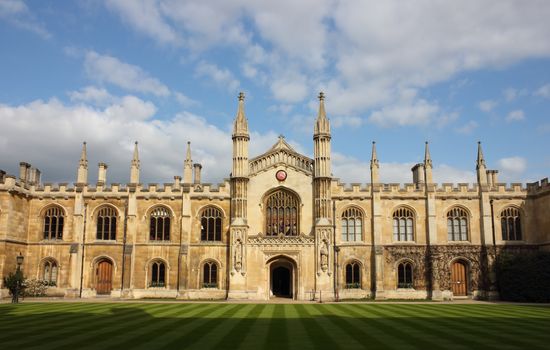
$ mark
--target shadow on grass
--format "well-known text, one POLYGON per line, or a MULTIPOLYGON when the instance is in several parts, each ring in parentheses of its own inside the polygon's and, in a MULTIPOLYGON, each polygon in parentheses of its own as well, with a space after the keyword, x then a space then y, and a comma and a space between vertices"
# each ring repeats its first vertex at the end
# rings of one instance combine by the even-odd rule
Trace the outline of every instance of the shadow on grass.
POLYGON ((523 317, 508 314, 503 317, 484 317, 477 314, 472 317, 460 317, 452 308, 448 316, 443 315, 418 317, 402 315, 387 316, 379 308, 360 309, 369 315, 361 314, 352 303, 344 307, 323 305, 209 304, 188 304, 184 305, 152 304, 116 305, 94 304, 81 305, 57 304, 59 311, 48 311, 49 305, 35 305, 0 306, 0 343, 4 349, 10 348, 21 349, 32 347, 51 349, 100 348, 104 349, 141 348, 155 349, 160 348, 234 349, 241 348, 268 349, 303 348, 327 349, 342 348, 420 348, 424 349, 445 348, 482 348, 486 349, 515 348, 545 349, 550 343, 550 315, 545 313, 523 317), (346 312, 345 316, 334 314, 334 310, 346 312))

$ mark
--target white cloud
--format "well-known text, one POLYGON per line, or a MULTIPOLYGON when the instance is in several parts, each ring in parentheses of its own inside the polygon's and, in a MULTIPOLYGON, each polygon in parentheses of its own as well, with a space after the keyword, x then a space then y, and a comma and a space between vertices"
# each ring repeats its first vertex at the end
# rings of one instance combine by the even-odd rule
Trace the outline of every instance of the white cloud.
POLYGON ((83 88, 78 91, 72 91, 68 93, 71 101, 78 102, 86 102, 91 103, 97 105, 104 105, 113 102, 116 98, 107 91, 106 89, 93 86, 88 86, 83 88))
POLYGON ((120 0, 106 0, 106 4, 109 9, 119 14, 123 21, 139 31, 155 39, 164 44, 170 43, 176 45, 181 41, 176 31, 164 19, 158 6, 158 1, 152 0, 134 0, 130 1, 120 0))
POLYGON ((283 103, 297 103, 307 100, 307 92, 314 86, 322 87, 332 97, 330 114, 335 115, 354 115, 374 109, 392 108, 390 104, 400 95, 400 90, 408 88, 420 89, 451 78, 464 71, 501 67, 529 58, 550 57, 550 26, 546 25, 550 13, 550 2, 537 1, 528 5, 516 1, 504 0, 497 3, 466 0, 452 7, 443 2, 423 1, 405 4, 401 1, 350 1, 316 0, 265 2, 246 0, 179 1, 175 0, 137 1, 108 0, 109 7, 140 32, 164 42, 182 43, 194 54, 222 45, 229 46, 243 55, 240 65, 246 77, 269 87, 276 99, 283 103), (289 71, 296 71, 303 75, 294 86, 280 76, 289 71), (283 91, 279 86, 289 87, 283 91))
POLYGON ((500 172, 500 181, 509 182, 518 182, 527 169, 527 161, 524 157, 516 156, 511 156, 513 157, 502 158, 499 160, 497 162, 500 172))
POLYGON ((525 120, 525 115, 523 111, 521 110, 516 110, 509 112, 506 118, 507 123, 508 122, 521 121, 525 120))
POLYGON ((271 84, 271 91, 276 100, 288 103, 294 103, 302 101, 307 96, 311 93, 307 83, 306 77, 303 75, 295 72, 291 72, 279 77, 275 78, 271 84))
POLYGON ((458 133, 465 134, 469 134, 471 133, 479 126, 477 122, 471 120, 467 122, 467 123, 460 127, 456 128, 456 130, 458 133))
POLYGON ((547 84, 540 87, 540 88, 535 91, 535 95, 538 96, 545 98, 550 98, 550 84, 547 84))
POLYGON ((497 106, 497 102, 493 100, 485 100, 480 102, 479 103, 479 109, 483 111, 484 112, 490 112, 497 106))
MULTIPOLYGON (((343 155, 337 152, 333 152, 332 157, 334 176, 340 178, 343 183, 370 183, 370 163, 359 160, 353 157, 343 155)), ((380 162, 380 181, 383 183, 412 183, 412 172, 411 170, 415 163, 411 162, 400 163, 396 162, 387 162, 389 163, 380 162)), ((444 164, 434 166, 433 173, 434 181, 438 183, 474 183, 476 178, 474 171, 460 169, 444 164)))
POLYGON ((94 51, 88 51, 85 57, 84 67, 89 77, 99 82, 106 82, 130 91, 153 94, 159 96, 169 96, 170 92, 167 86, 163 84, 157 79, 150 76, 147 72, 143 71, 140 67, 123 62, 112 56, 99 54, 94 51))
POLYGON ((0 19, 3 19, 7 22, 19 28, 33 32, 45 39, 51 38, 51 33, 39 22, 35 18, 23 0, 2 0, 0 3, 0 19))
POLYGON ((195 106, 199 104, 199 102, 187 96, 180 92, 175 91, 173 94, 177 101, 184 107, 188 107, 195 106))
POLYGON ((515 101, 518 97, 524 96, 528 95, 528 91, 525 89, 506 88, 503 92, 506 101, 509 102, 515 101))
POLYGON ((438 105, 430 103, 423 99, 410 102, 403 102, 387 106, 379 110, 375 111, 369 116, 368 120, 372 123, 385 127, 403 126, 422 125, 427 125, 431 122, 437 119, 440 109, 438 105))
POLYGON ((232 72, 227 69, 221 68, 214 64, 209 63, 201 60, 197 66, 196 71, 197 76, 202 77, 206 77, 210 79, 220 86, 226 87, 229 91, 234 92, 239 88, 240 82, 235 77, 232 72))

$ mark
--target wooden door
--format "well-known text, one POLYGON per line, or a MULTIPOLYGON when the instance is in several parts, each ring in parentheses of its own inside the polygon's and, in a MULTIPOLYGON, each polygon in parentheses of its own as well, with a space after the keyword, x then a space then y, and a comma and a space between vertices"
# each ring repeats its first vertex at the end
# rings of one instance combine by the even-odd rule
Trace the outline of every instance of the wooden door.
POLYGON ((106 260, 102 260, 104 261, 99 262, 96 269, 96 294, 110 294, 112 289, 112 263, 106 260))
POLYGON ((456 262, 452 264, 451 277, 451 283, 452 291, 455 296, 466 296, 467 294, 466 268, 465 264, 461 262, 456 262))

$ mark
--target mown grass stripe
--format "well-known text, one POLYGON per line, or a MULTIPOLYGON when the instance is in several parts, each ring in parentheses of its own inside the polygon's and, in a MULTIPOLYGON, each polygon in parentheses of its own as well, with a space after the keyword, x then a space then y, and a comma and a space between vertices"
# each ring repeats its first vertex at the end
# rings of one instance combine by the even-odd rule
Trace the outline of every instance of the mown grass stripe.
POLYGON ((310 342, 317 348, 321 348, 325 347, 333 349, 336 348, 340 348, 339 343, 329 336, 318 323, 315 317, 309 311, 315 308, 310 304, 306 305, 300 304, 296 305, 296 309, 300 316, 300 322, 301 320, 306 331, 308 334, 310 342))
MULTIPOLYGON (((103 306, 103 313, 90 313, 82 314, 81 322, 76 322, 78 320, 63 327, 57 328, 57 323, 52 323, 55 327, 55 331, 47 332, 47 337, 41 337, 39 342, 31 337, 26 343, 21 344, 22 346, 37 347, 42 348, 42 343, 50 348, 60 349, 65 347, 74 348, 74 346, 82 346, 87 340, 100 339, 101 334, 107 331, 113 326, 126 324, 128 320, 137 319, 144 316, 143 308, 132 308, 122 307, 119 305, 111 304, 103 306), (138 310, 142 311, 135 315, 138 310)), ((146 306, 145 309, 160 310, 165 307, 161 304, 146 306)))
MULTIPOLYGON (((32 315, 14 316, 18 320, 14 322, 21 325, 19 329, 10 332, 4 336, 0 336, 0 342, 5 342, 7 338, 19 339, 33 337, 42 337, 44 333, 47 334, 58 333, 63 333, 67 325, 72 325, 77 326, 79 321, 86 317, 86 315, 94 315, 96 314, 89 311, 98 311, 106 306, 97 303, 94 307, 87 307, 85 313, 79 312, 78 309, 74 311, 63 313, 56 312, 52 309, 49 313, 43 314, 38 318, 39 324, 33 323, 33 334, 29 335, 28 328, 29 318, 32 316, 34 322, 38 319, 32 315), (63 314, 63 318, 59 316, 63 314), (55 328, 51 327, 55 324, 55 328)), ((9 323, 14 319, 10 318, 9 323)))
MULTIPOLYGON (((151 314, 148 313, 142 317, 135 316, 128 322, 124 321, 122 322, 115 320, 105 327, 97 336, 101 336, 102 341, 89 345, 90 348, 98 347, 105 348, 113 348, 117 347, 119 343, 124 343, 129 337, 138 342, 139 337, 143 336, 143 331, 147 331, 150 335, 153 329, 161 329, 168 321, 164 320, 175 320, 182 314, 192 314, 202 307, 200 304, 174 305, 166 305, 165 303, 161 309, 161 313, 156 313, 156 309, 147 309, 151 314), (135 334, 137 337, 130 337, 135 334)), ((73 344, 68 344, 64 346, 70 348, 73 344)))
POLYGON ((264 305, 258 304, 250 308, 248 308, 246 314, 236 322, 232 322, 225 330, 225 332, 220 332, 220 340, 210 348, 215 349, 225 348, 232 349, 236 349, 240 347, 251 327, 256 322, 264 307, 264 305))
POLYGON ((268 349, 283 349, 288 347, 288 335, 286 327, 285 313, 286 311, 282 304, 275 304, 273 310, 273 312, 269 321, 269 326, 268 331, 263 348, 268 349))
POLYGON ((197 316, 187 319, 188 322, 184 324, 181 322, 176 325, 175 326, 170 333, 166 333, 158 343, 152 342, 145 344, 139 348, 147 349, 153 347, 163 349, 184 348, 188 348, 195 343, 201 340, 219 320, 228 317, 230 317, 239 309, 240 305, 233 304, 231 305, 217 305, 218 309, 208 313, 207 315, 198 314, 197 316))
POLYGON ((300 316, 296 308, 296 304, 284 304, 286 318, 287 318, 288 343, 288 349, 293 350, 303 350, 303 344, 307 344, 309 341, 309 337, 307 332, 302 321, 300 320, 300 316))
POLYGON ((264 345, 264 338, 266 340, 269 329, 269 321, 273 313, 274 309, 273 305, 266 304, 262 304, 258 316, 254 321, 248 330, 246 331, 245 336, 240 345, 244 349, 262 349, 264 345))
POLYGON ((244 304, 230 317, 219 319, 219 323, 212 328, 208 335, 199 340, 194 346, 201 349, 218 349, 222 348, 231 349, 237 349, 239 345, 243 340, 248 328, 246 326, 251 324, 258 315, 261 308, 261 305, 244 304))
POLYGON ((383 313, 375 312, 369 308, 360 308, 359 305, 342 305, 348 312, 365 325, 367 331, 372 331, 376 330, 384 335, 378 338, 389 348, 400 349, 409 349, 419 347, 415 343, 411 343, 410 338, 415 339, 425 346, 427 343, 430 348, 436 346, 431 342, 425 342, 423 339, 417 339, 418 337, 402 330, 399 324, 394 324, 386 319, 387 315, 383 313))
POLYGON ((314 306, 313 310, 318 311, 319 315, 315 317, 315 319, 321 328, 337 342, 341 348, 362 348, 362 340, 355 337, 360 334, 350 332, 343 323, 342 317, 338 316, 338 311, 335 309, 336 313, 330 311, 325 305, 320 304, 314 306))
POLYGON ((360 347, 365 348, 381 349, 386 347, 385 343, 371 333, 367 332, 358 325, 358 321, 346 315, 345 310, 338 305, 324 305, 319 307, 324 310, 326 314, 335 316, 328 319, 333 323, 333 324, 347 334, 347 336, 355 340, 360 347))
MULTIPOLYGON (((546 319, 546 327, 542 326, 538 327, 527 327, 521 315, 517 315, 515 319, 507 317, 496 317, 489 313, 483 318, 482 317, 470 318, 469 313, 465 311, 457 314, 462 315, 466 321, 482 328, 487 332, 495 335, 495 343, 497 348, 502 341, 502 337, 508 339, 507 343, 515 343, 519 346, 525 346, 528 342, 534 346, 542 341, 542 342, 550 340, 545 330, 550 329, 550 323, 548 319, 546 319)), ((429 309, 423 311, 429 313, 429 309)), ((452 318, 447 318, 450 320, 456 320, 452 318)), ((408 307, 413 307, 412 305, 408 305, 408 307)))
MULTIPOLYGON (((421 318, 414 319, 414 315, 418 314, 418 309, 409 316, 406 311, 406 306, 400 305, 383 305, 381 309, 393 307, 395 308, 399 307, 399 312, 401 316, 395 320, 399 322, 405 322, 408 318, 410 322, 417 324, 422 324, 446 333, 448 334, 441 339, 451 336, 453 333, 462 335, 462 337, 457 339, 457 344, 466 345, 469 347, 479 347, 499 349, 501 346, 498 340, 498 334, 495 334, 489 325, 483 327, 483 318, 477 318, 467 319, 467 317, 459 317, 463 314, 457 311, 457 317, 447 317, 439 315, 432 318, 421 318), (476 334, 480 336, 471 336, 476 334)), ((513 338, 506 343, 516 345, 521 347, 523 341, 513 338)))
POLYGON ((439 344, 446 348, 459 348, 457 347, 470 348, 480 347, 489 348, 494 348, 482 339, 472 338, 464 338, 463 334, 456 332, 456 326, 450 327, 442 326, 443 320, 447 320, 444 315, 430 315, 426 313, 420 308, 407 309, 410 305, 399 305, 393 313, 399 313, 399 322, 408 324, 417 329, 417 333, 425 337, 430 338, 432 342, 439 344))
MULTIPOLYGON (((546 330, 550 328, 550 323, 546 322, 546 325, 542 324, 540 318, 539 320, 524 318, 517 314, 514 319, 508 316, 502 317, 500 313, 493 313, 491 309, 487 308, 483 308, 483 309, 476 305, 468 305, 469 307, 460 309, 455 307, 451 308, 445 308, 445 314, 446 319, 451 319, 459 317, 463 318, 467 318, 469 323, 476 324, 482 326, 489 323, 489 326, 494 328, 498 331, 503 331, 504 336, 508 336, 512 333, 521 333, 526 332, 536 338, 542 337, 546 334, 546 330), (494 322, 494 318, 498 320, 498 322, 494 322), (522 326, 518 328, 518 322, 522 326), (473 313, 476 317, 471 317, 473 313), (488 320, 493 320, 490 322, 486 321, 488 320)), ((442 315, 441 310, 437 310, 436 308, 423 308, 424 313, 437 313, 438 315, 442 315)), ((413 305, 408 305, 409 307, 413 307, 413 305)))
POLYGON ((156 315, 149 323, 145 323, 140 326, 130 331, 131 337, 119 337, 116 342, 108 345, 105 349, 119 349, 122 347, 131 347, 135 349, 144 348, 159 348, 179 337, 183 334, 194 329, 196 321, 210 317, 215 317, 216 314, 221 312, 219 305, 213 304, 197 304, 197 306, 190 311, 179 315, 182 317, 167 318, 156 315))

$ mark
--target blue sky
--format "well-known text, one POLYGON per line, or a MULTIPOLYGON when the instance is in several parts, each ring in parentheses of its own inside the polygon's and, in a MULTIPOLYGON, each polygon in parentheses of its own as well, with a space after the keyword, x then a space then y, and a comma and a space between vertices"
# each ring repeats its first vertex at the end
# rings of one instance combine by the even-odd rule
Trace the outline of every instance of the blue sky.
POLYGON ((313 121, 317 111, 317 93, 322 90, 326 95, 326 108, 333 127, 333 174, 346 182, 368 182, 371 142, 376 139, 383 182, 412 182, 410 167, 423 159, 424 140, 430 142, 435 182, 474 182, 475 174, 476 141, 481 140, 489 169, 499 169, 501 182, 533 182, 550 174, 549 136, 550 132, 550 1, 462 1, 454 4, 438 1, 352 1, 316 0, 264 2, 253 1, 91 0, 77 2, 0 0, 0 168, 16 175, 19 161, 26 161, 41 169, 46 182, 74 182, 82 141, 88 141, 91 182, 96 180, 98 161, 109 163, 109 182, 128 182, 133 140, 139 141, 143 182, 168 182, 182 171, 186 142, 191 140, 194 161, 202 163, 205 181, 218 182, 230 174, 231 125, 236 109, 238 91, 246 92, 246 112, 251 128, 251 155, 264 153, 281 133, 299 151, 311 157, 313 121))

